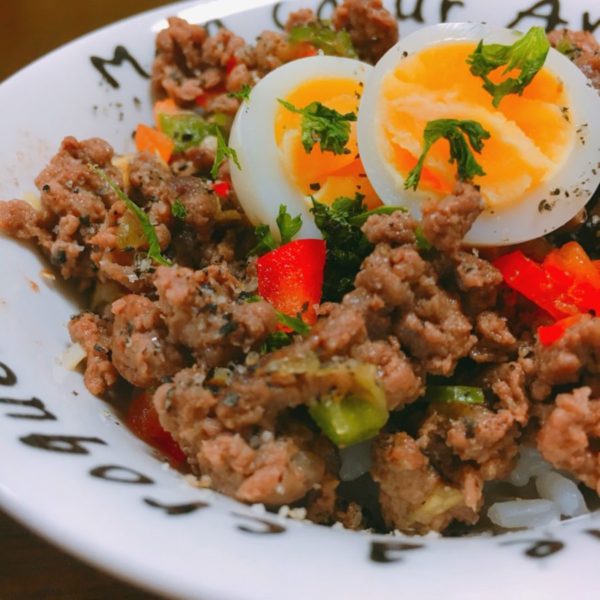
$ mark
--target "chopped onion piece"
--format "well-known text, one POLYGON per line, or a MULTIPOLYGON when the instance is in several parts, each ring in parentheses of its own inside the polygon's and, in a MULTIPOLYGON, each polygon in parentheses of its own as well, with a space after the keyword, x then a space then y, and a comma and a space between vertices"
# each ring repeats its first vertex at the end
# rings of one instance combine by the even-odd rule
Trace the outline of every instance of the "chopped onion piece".
POLYGON ((75 370, 80 363, 86 358, 86 353, 83 347, 78 343, 73 343, 68 347, 62 355, 60 359, 60 363, 65 369, 70 370, 75 370))

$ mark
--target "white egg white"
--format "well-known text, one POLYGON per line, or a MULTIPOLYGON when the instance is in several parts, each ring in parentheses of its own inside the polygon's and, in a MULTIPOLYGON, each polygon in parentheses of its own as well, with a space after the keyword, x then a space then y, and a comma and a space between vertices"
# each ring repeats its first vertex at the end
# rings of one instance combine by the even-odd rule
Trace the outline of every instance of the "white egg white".
POLYGON ((243 103, 233 123, 229 144, 237 153, 241 169, 238 169, 230 160, 232 181, 238 198, 252 224, 268 223, 274 236, 279 237, 276 219, 280 204, 286 205, 289 213, 294 216, 298 214, 302 216, 303 226, 298 235, 299 239, 320 238, 321 235, 312 218, 309 201, 295 185, 286 171, 280 151, 276 143, 275 128, 276 114, 280 107, 277 99, 286 99, 302 82, 325 77, 353 79, 364 83, 372 67, 357 60, 328 56, 316 56, 293 61, 276 69, 265 77, 253 88, 249 99, 243 103))
MULTIPOLYGON (((600 184, 600 96, 577 67, 563 55, 552 48, 544 66, 563 81, 570 101, 569 112, 576 134, 572 150, 561 166, 540 185, 526 194, 520 201, 506 207, 487 210, 480 216, 464 240, 468 244, 478 246, 492 246, 514 244, 539 237, 560 227, 580 211, 600 184), (539 210, 542 205, 551 210, 539 210)), ((428 196, 427 192, 404 190, 404 178, 386 159, 386 147, 378 134, 378 109, 382 85, 387 75, 395 69, 406 56, 414 54, 426 48, 451 41, 483 41, 487 43, 513 44, 522 34, 512 30, 471 23, 449 23, 424 28, 403 39, 385 54, 375 67, 366 83, 361 102, 357 130, 360 155, 371 183, 384 203, 405 206, 419 219, 421 215, 421 205, 428 196)))

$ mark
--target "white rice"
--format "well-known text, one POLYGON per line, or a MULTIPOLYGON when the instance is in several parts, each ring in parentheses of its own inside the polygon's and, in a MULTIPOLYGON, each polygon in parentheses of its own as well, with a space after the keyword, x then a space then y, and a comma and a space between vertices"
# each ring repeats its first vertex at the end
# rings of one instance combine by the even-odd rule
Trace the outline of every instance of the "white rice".
POLYGON ((550 500, 540 499, 535 500, 518 500, 494 503, 488 511, 488 516, 493 523, 501 527, 509 529, 544 526, 559 520, 560 516, 560 512, 556 504, 550 500))
POLYGON ((525 447, 521 447, 518 461, 516 466, 507 480, 514 486, 521 487, 527 484, 531 478, 551 470, 552 466, 544 460, 539 451, 533 448, 525 447))
POLYGON ((488 510, 488 516, 494 524, 507 529, 536 527, 546 525, 559 520, 561 516, 568 517, 578 516, 589 512, 583 496, 576 483, 555 470, 546 462, 538 451, 532 448, 522 447, 516 467, 508 478, 508 482, 517 487, 522 487, 529 483, 531 479, 535 479, 535 487, 541 499, 518 499, 494 503, 488 510))
POLYGON ((588 513, 589 511, 585 503, 585 499, 575 483, 555 471, 549 471, 539 475, 536 479, 536 487, 540 496, 555 503, 563 516, 572 517, 588 513))

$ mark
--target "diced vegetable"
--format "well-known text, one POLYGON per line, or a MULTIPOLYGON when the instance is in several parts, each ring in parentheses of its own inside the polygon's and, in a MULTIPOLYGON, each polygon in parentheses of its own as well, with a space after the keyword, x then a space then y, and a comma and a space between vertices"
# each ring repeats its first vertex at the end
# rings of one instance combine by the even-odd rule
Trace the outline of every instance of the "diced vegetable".
POLYGON ((475 404, 485 404, 485 397, 483 389, 477 387, 463 386, 428 386, 425 398, 429 403, 452 403, 475 404))
POLYGON ((335 444, 340 447, 350 446, 369 439, 375 436, 387 422, 389 416, 383 391, 376 382, 376 366, 363 363, 355 363, 336 367, 332 366, 321 370, 321 374, 326 377, 333 368, 350 368, 354 377, 355 389, 352 393, 342 396, 333 392, 309 405, 309 413, 326 436, 335 444))
POLYGON ((567 329, 581 320, 582 316, 578 314, 558 321, 552 325, 539 327, 537 331, 538 338, 541 344, 546 345, 551 345, 562 338, 567 329))
POLYGON ((218 197, 222 198, 226 198, 229 194, 231 190, 231 184, 226 181, 216 181, 213 186, 213 190, 218 197))
POLYGON ((199 146, 208 135, 215 135, 215 125, 207 121, 195 113, 177 113, 171 114, 161 113, 158 117, 160 131, 170 138, 174 143, 174 152, 179 153, 184 152, 190 148, 199 146))
POLYGON ((553 278, 537 263, 524 255, 522 251, 518 250, 502 256, 493 261, 494 266, 500 271, 507 285, 514 289, 555 318, 560 319, 578 312, 575 306, 557 306, 556 300, 565 289, 564 285, 553 278))
POLYGON ((140 123, 136 130, 135 137, 135 141, 138 152, 142 152, 146 151, 154 154, 158 154, 165 163, 169 163, 175 147, 175 144, 171 138, 160 131, 140 123))
POLYGON ((147 246, 148 242, 139 218, 132 212, 128 210, 122 216, 119 221, 117 233, 117 238, 118 248, 122 250, 131 249, 139 249, 147 246))
MULTIPOLYGON (((307 323, 311 324, 316 321, 315 305, 320 303, 322 292, 326 250, 325 242, 321 240, 298 240, 286 244, 260 257, 257 261, 258 284, 259 294, 285 315, 296 318, 300 318, 307 323)), ((289 327, 290 323, 283 323, 289 327)))
POLYGON ((134 398, 129 408, 126 418, 126 422, 135 435, 164 454, 173 466, 180 466, 185 460, 185 455, 170 434, 164 430, 160 423, 158 414, 152 401, 152 395, 148 392, 143 392, 134 398))
POLYGON ((558 320, 555 324, 538 328, 538 340, 545 345, 549 345, 560 339, 567 328, 578 321, 581 314, 592 313, 600 316, 600 273, 595 262, 590 259, 582 247, 576 242, 570 242, 559 248, 554 250, 547 255, 541 266, 518 251, 503 256, 495 260, 494 264, 501 272, 507 284, 558 320))
POLYGON ((157 101, 154 105, 153 112, 154 116, 154 120, 156 128, 160 130, 160 116, 163 114, 167 115, 180 114, 182 113, 182 110, 176 105, 175 101, 171 98, 166 99, 157 101))
POLYGON ((349 34, 346 30, 335 31, 328 23, 320 22, 303 25, 299 25, 292 28, 288 35, 288 40, 291 45, 302 44, 307 44, 322 51, 327 55, 356 58, 357 54, 349 34))

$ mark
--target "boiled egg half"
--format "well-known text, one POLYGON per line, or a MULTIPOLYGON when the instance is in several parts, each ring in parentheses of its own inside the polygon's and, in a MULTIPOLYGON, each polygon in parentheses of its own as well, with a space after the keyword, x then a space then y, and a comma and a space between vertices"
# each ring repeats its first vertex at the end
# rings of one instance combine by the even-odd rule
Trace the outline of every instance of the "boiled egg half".
POLYGON ((275 236, 278 232, 276 221, 280 204, 285 204, 290 215, 302 214, 303 226, 299 238, 321 237, 310 213, 313 197, 320 202, 331 203, 340 196, 353 197, 358 193, 364 195, 364 201, 370 208, 381 204, 367 176, 358 152, 356 122, 352 122, 348 141, 344 153, 336 154, 330 151, 322 151, 319 142, 308 153, 302 143, 301 115, 286 108, 278 100, 283 100, 301 110, 315 101, 342 114, 357 113, 366 79, 373 67, 356 60, 329 56, 315 56, 294 61, 278 68, 262 79, 252 90, 249 99, 243 103, 233 124, 229 144, 236 151, 241 169, 231 164, 232 181, 241 204, 252 223, 267 223, 275 236))
MULTIPOLYGON (((481 188, 485 209, 466 238, 466 243, 478 246, 514 244, 541 236, 561 226, 582 209, 600 183, 600 97, 583 74, 564 56, 552 48, 543 67, 520 95, 506 95, 496 109, 481 79, 471 73, 467 57, 474 52, 479 42, 511 45, 523 35, 515 31, 478 24, 454 23, 424 28, 400 41, 377 64, 366 84, 359 111, 358 136, 360 155, 370 181, 383 203, 406 206, 416 217, 420 217, 422 203, 429 198, 442 197, 452 192, 458 167, 450 162, 449 143, 443 138, 434 143, 427 157, 417 191, 405 189, 405 180, 422 152, 424 131, 428 122, 439 119, 475 120, 491 134, 480 154, 473 154, 485 173, 472 181, 481 188)), ((500 68, 489 76, 500 81, 519 72, 506 73, 500 68)))

